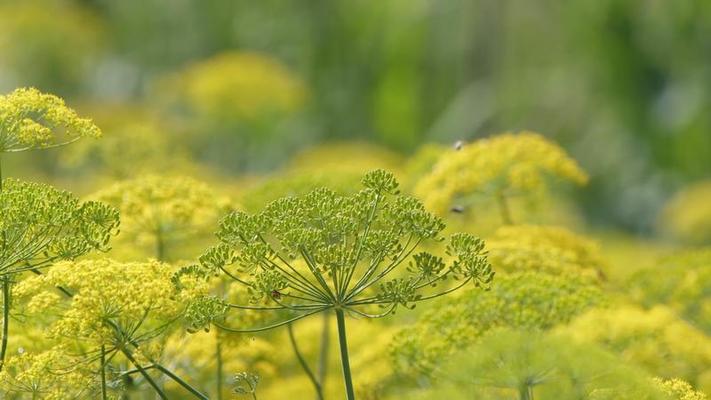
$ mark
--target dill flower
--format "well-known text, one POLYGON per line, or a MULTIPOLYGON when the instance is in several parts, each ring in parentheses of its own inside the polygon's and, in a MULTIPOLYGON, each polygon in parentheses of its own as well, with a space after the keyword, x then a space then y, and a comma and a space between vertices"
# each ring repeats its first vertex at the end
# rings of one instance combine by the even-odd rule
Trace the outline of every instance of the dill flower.
POLYGON ((711 333, 711 248, 702 248, 677 252, 660 260, 655 266, 638 271, 629 279, 628 284, 632 297, 647 307, 659 304, 666 304, 679 312, 682 317, 705 330, 707 333, 711 333))
POLYGON ((190 66, 183 74, 187 98, 194 109, 204 116, 221 120, 245 119, 250 120, 270 115, 287 113, 299 108, 305 102, 306 90, 304 84, 279 62, 265 55, 248 52, 225 52, 190 66))
POLYGON ((686 322, 678 318, 670 308, 659 305, 647 311, 635 306, 623 306, 602 310, 591 310, 572 321, 568 326, 560 328, 561 332, 569 335, 576 340, 585 343, 596 343, 622 355, 624 359, 644 367, 656 375, 664 377, 678 377, 687 381, 704 390, 711 390, 711 378, 708 374, 708 367, 711 363, 711 339, 705 334, 686 322))
POLYGON ((521 400, 546 399, 599 399, 602 392, 610 394, 609 399, 622 400, 668 400, 650 382, 644 371, 632 365, 626 365, 616 355, 596 346, 577 343, 564 336, 548 333, 501 329, 497 329, 484 336, 480 341, 460 349, 457 355, 443 365, 437 372, 433 390, 428 391, 429 398, 453 398, 444 394, 447 387, 456 388, 454 398, 480 399, 517 399, 521 400))
POLYGON ((658 387, 673 400, 707 400, 708 398, 704 393, 694 390, 692 386, 689 383, 679 379, 670 379, 654 378, 654 384, 658 387))
POLYGON ((35 353, 23 353, 10 357, 5 364, 5 368, 0 373, 0 388, 5 395, 16 395, 21 397, 27 396, 33 399, 54 400, 80 399, 89 397, 95 394, 96 385, 91 372, 69 354, 60 346, 46 351, 35 353))
MULTIPOLYGON (((471 201, 471 196, 480 195, 494 197, 503 202, 508 197, 534 193, 545 189, 545 176, 553 176, 582 185, 587 182, 588 177, 575 161, 569 157, 561 147, 536 133, 525 131, 518 133, 506 133, 489 138, 478 140, 458 150, 454 149, 444 152, 432 169, 415 187, 414 191, 424 202, 427 207, 440 213, 449 210, 454 204, 465 204, 471 201)), ((503 213, 509 212, 502 208, 503 213)))
POLYGON ((350 372, 345 327, 345 314, 370 318, 386 317, 401 307, 414 308, 417 303, 448 294, 468 284, 485 289, 490 286, 494 274, 487 259, 483 240, 469 234, 453 234, 445 250, 451 262, 446 263, 443 258, 424 251, 415 253, 420 244, 437 242, 445 224, 437 217, 427 212, 417 199, 399 194, 397 181, 392 174, 382 170, 376 170, 364 175, 362 182, 364 189, 352 195, 339 195, 326 188, 320 188, 302 196, 281 198, 271 203, 260 213, 252 215, 242 212, 232 212, 222 220, 217 235, 221 243, 211 248, 199 258, 199 265, 184 268, 181 272, 210 275, 222 273, 251 292, 250 304, 229 304, 230 308, 278 314, 279 322, 260 328, 234 328, 217 323, 221 329, 233 332, 258 332, 286 325, 315 314, 334 310, 337 320, 347 398, 354 399, 354 392, 350 372))
POLYGON ((182 240, 195 237, 195 233, 204 232, 222 212, 231 208, 229 200, 216 194, 204 183, 185 177, 166 177, 154 175, 145 175, 132 179, 121 181, 92 195, 96 199, 113 205, 119 209, 122 217, 122 232, 141 244, 149 243, 154 245, 155 251, 154 256, 162 261, 171 255, 169 250, 182 240))
POLYGON ((17 297, 27 299, 32 304, 39 296, 41 304, 45 302, 44 292, 54 292, 56 287, 62 287, 72 294, 68 305, 61 303, 53 306, 56 300, 47 304, 48 308, 40 309, 35 305, 33 310, 50 314, 58 313, 54 322, 50 325, 48 332, 55 338, 67 337, 90 341, 97 345, 106 344, 116 345, 117 333, 112 325, 106 322, 111 321, 127 331, 141 328, 140 332, 158 327, 169 321, 177 320, 183 310, 183 305, 174 294, 174 287, 171 280, 173 271, 168 265, 155 261, 140 263, 122 263, 107 259, 72 262, 61 262, 56 264, 44 274, 28 278, 17 284, 15 292, 17 297))
POLYGON ((673 237, 684 242, 695 244, 711 244, 711 181, 704 181, 693 184, 682 190, 673 197, 665 207, 659 223, 662 231, 668 233, 673 237))
POLYGON ((526 225, 501 226, 487 241, 487 247, 492 265, 498 269, 509 271, 517 271, 536 270, 556 274, 582 274, 597 279, 601 277, 605 263, 597 243, 591 240, 569 231, 562 227, 526 225))
POLYGON ((499 327, 533 330, 547 330, 559 324, 568 322, 574 317, 593 307, 604 303, 602 291, 587 279, 574 275, 558 276, 532 271, 525 271, 497 277, 495 285, 488 292, 469 291, 441 300, 425 313, 410 327, 402 329, 395 337, 391 346, 390 353, 397 369, 402 373, 428 376, 445 360, 460 348, 469 345, 490 330, 499 327))
POLYGON ((89 119, 79 117, 74 110, 66 106, 62 99, 50 94, 45 94, 33 88, 21 88, 14 91, 9 94, 0 96, 0 152, 17 152, 32 149, 54 147, 64 145, 84 137, 101 137, 101 130, 89 119))
POLYGON ((81 202, 69 193, 44 184, 19 181, 14 179, 5 179, 0 194, 0 276, 48 266, 59 260, 71 260, 93 250, 107 251, 109 238, 117 233, 119 222, 119 216, 117 210, 105 204, 94 201, 81 202))

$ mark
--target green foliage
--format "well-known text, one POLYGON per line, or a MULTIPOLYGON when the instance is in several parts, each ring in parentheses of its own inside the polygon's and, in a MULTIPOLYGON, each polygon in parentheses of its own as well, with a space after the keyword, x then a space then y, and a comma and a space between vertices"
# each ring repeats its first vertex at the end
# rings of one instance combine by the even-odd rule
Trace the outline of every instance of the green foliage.
POLYGON ((446 359, 461 348, 475 342, 489 330, 499 327, 532 330, 546 330, 558 324, 565 323, 584 311, 604 302, 603 292, 590 280, 580 276, 570 275, 560 276, 529 271, 500 276, 488 292, 466 291, 450 298, 441 300, 419 318, 417 322, 397 334, 392 344, 390 352, 398 370, 406 375, 428 376, 446 359))
POLYGON ((250 395, 256 399, 257 387, 260 379, 258 375, 247 372, 239 372, 234 377, 235 382, 234 389, 234 393, 240 395, 250 395))
POLYGON ((60 260, 72 260, 93 250, 107 251, 109 238, 118 233, 119 219, 118 211, 112 207, 95 201, 80 202, 68 192, 58 190, 44 184, 27 182, 11 179, 5 179, 0 192, 0 275, 7 275, 35 268, 43 267, 60 260))

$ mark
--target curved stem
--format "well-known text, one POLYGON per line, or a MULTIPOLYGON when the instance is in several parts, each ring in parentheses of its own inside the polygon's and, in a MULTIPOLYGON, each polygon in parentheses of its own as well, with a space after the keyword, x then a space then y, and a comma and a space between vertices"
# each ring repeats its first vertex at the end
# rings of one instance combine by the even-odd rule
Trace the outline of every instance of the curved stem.
POLYGON ((355 400, 355 397, 350 368, 350 363, 349 358, 344 314, 342 309, 336 309, 336 314, 337 320, 339 341, 343 373, 347 400, 355 400))
POLYGON ((302 368, 307 375, 313 386, 317 394, 317 400, 323 400, 323 395, 321 385, 316 378, 303 356, 299 350, 293 331, 292 323, 287 324, 287 328, 291 346, 302 368))
POLYGON ((10 300, 10 279, 6 274, 2 279, 3 312, 2 341, 0 345, 0 371, 3 368, 5 360, 7 349, 9 330, 9 322, 10 300))
POLYGON ((298 316, 285 321, 280 322, 275 324, 259 328, 249 329, 238 329, 232 328, 222 325, 218 323, 214 323, 214 325, 221 329, 229 332, 238 333, 252 333, 264 331, 276 328, 296 321, 321 311, 325 311, 328 307, 323 307, 307 313, 298 316))

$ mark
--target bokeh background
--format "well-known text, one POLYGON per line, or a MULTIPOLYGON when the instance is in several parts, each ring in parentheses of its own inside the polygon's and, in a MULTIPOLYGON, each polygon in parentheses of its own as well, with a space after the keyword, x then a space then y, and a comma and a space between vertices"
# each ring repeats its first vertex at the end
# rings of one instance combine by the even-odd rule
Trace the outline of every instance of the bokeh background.
POLYGON ((661 207, 680 186, 711 176, 711 3, 706 1, 624 0, 537 1, 519 0, 315 0, 292 2, 276 0, 0 0, 0 89, 4 93, 25 85, 65 97, 69 104, 94 118, 107 135, 102 153, 88 145, 76 150, 14 159, 14 175, 44 174, 48 179, 62 179, 80 193, 91 175, 131 175, 133 165, 145 162, 147 169, 200 172, 225 177, 266 174, 286 166, 296 153, 326 143, 358 142, 365 146, 345 154, 354 159, 379 150, 404 157, 412 154, 424 143, 452 144, 510 130, 533 129, 561 143, 591 175, 591 183, 577 194, 588 222, 647 234, 653 231, 661 207), (134 160, 131 167, 124 165, 128 155, 134 160))

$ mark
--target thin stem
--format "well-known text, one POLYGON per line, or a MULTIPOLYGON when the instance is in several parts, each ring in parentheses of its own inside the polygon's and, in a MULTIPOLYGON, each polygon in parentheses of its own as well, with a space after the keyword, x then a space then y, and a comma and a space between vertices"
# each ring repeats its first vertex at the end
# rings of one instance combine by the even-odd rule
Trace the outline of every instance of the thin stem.
POLYGON ((346 333, 345 320, 343 310, 339 308, 335 310, 336 312, 340 349, 343 372, 347 400, 355 400, 355 396, 354 391, 351 374, 346 333))
POLYGON ((323 400, 323 395, 321 386, 316 377, 307 363, 303 356, 299 350, 293 331, 292 323, 287 324, 287 328, 291 346, 299 362, 299 363, 313 385, 317 395, 317 400, 323 400))
POLYGON ((232 328, 216 323, 214 325, 221 329, 229 332, 238 333, 252 333, 264 331, 272 329, 294 322, 298 320, 319 312, 324 311, 330 307, 323 307, 284 321, 267 326, 258 328, 248 329, 238 329, 232 328))
POLYGON ((182 379, 176 375, 171 371, 164 367, 160 364, 154 363, 156 369, 169 377, 196 397, 202 400, 209 400, 209 398, 205 395, 200 392, 182 379))
POLYGON ((101 390, 102 400, 107 400, 107 392, 106 381, 105 366, 106 362, 105 355, 106 354, 104 345, 101 346, 100 361, 100 368, 101 386, 101 390))
POLYGON ((119 349, 133 365, 137 368, 140 373, 146 380, 149 384, 156 392, 159 397, 163 400, 168 400, 166 395, 153 379, 134 358, 129 351, 122 347, 119 349))
POLYGON ((513 223, 512 217, 509 208, 507 199, 502 190, 497 193, 497 200, 499 207, 501 215, 502 221, 505 225, 512 225, 513 223))
POLYGON ((324 311, 323 316, 323 323, 321 335, 321 339, 319 355, 318 374, 318 381, 323 392, 326 383, 326 379, 328 368, 328 359, 330 343, 330 314, 324 311))
POLYGON ((532 391, 532 389, 526 382, 519 387, 519 400, 533 400, 532 391))
POLYGON ((0 372, 4 365, 7 349, 9 330, 9 322, 10 300, 10 281, 9 276, 6 275, 2 277, 2 285, 3 307, 3 320, 2 337, 2 341, 0 345, 0 372))
POLYGON ((223 372, 223 366, 222 355, 221 342, 219 334, 216 334, 216 385, 217 397, 216 395, 217 400, 222 400, 223 372))
POLYGON ((155 256, 158 261, 165 261, 165 246, 162 229, 159 225, 155 233, 156 250, 155 256))

